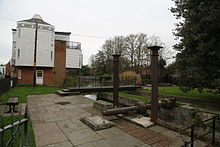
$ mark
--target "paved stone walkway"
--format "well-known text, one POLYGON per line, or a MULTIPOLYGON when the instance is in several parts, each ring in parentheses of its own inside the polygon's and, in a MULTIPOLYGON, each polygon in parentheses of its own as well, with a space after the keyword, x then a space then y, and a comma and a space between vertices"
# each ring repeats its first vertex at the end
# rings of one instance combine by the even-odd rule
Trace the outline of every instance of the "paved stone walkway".
MULTIPOLYGON (((101 115, 101 113, 92 107, 94 101, 80 96, 69 96, 61 97, 57 95, 53 94, 49 94, 45 95, 28 96, 28 104, 30 115, 33 125, 37 147, 71 147, 75 146, 80 147, 139 147, 162 146, 170 146, 177 147, 182 145, 182 141, 176 132, 167 129, 159 126, 154 126, 150 128, 146 129, 143 128, 122 120, 118 119, 113 120, 116 126, 108 129, 98 131, 94 131, 80 121, 79 119, 86 116, 97 115, 101 115)), ((206 145, 199 141, 195 146, 201 147, 206 145)))

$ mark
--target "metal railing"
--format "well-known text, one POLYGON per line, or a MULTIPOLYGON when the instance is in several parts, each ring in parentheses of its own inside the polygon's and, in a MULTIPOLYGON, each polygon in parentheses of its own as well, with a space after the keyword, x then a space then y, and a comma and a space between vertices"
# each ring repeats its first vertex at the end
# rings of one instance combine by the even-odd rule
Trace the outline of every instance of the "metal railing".
MULTIPOLYGON (((111 76, 75 76, 74 87, 79 87, 77 88, 86 87, 98 87, 102 88, 104 86, 112 86, 113 84, 113 77, 111 76)), ((133 79, 133 81, 127 82, 129 81, 125 82, 123 81, 125 80, 121 80, 119 77, 119 84, 120 86, 131 85, 139 85, 137 84, 136 83, 136 78, 133 79)))
MULTIPOLYGON (((211 130, 208 131, 199 136, 195 134, 195 129, 196 125, 194 124, 183 129, 179 131, 178 132, 181 138, 184 143, 185 144, 181 146, 186 147, 194 147, 194 142, 199 139, 200 139, 205 136, 209 134, 211 134, 211 143, 213 144, 217 143, 215 141, 216 125, 216 120, 219 119, 219 115, 216 115, 208 119, 202 121, 202 123, 206 123, 210 121, 212 121, 211 130), (190 129, 190 140, 188 141, 182 136, 182 132, 186 132, 184 131, 188 130, 190 129)), ((208 124, 207 127, 210 127, 208 124)))
POLYGON ((67 45, 66 45, 68 49, 74 49, 81 50, 81 43, 79 42, 67 41, 67 45))
MULTIPOLYGON (((15 121, 15 116, 13 110, 11 111, 10 118, 10 124, 5 124, 5 120, 6 116, 4 116, 4 112, 1 116, 1 121, 0 134, 1 138, 0 145, 3 147, 7 147, 12 146, 12 147, 16 146, 23 147, 28 147, 29 145, 29 123, 28 114, 28 110, 27 106, 26 106, 23 118, 22 117, 21 111, 22 109, 20 104, 19 116, 18 114, 17 118, 19 120, 15 121)), ((5 111, 7 108, 8 107, 5 107, 5 111)))
POLYGON ((83 87, 100 87, 100 88, 104 86, 109 86, 113 85, 113 77, 109 76, 76 76, 76 81, 74 81, 78 84, 77 85, 78 88, 83 87))
POLYGON ((7 94, 8 96, 7 92, 12 88, 16 86, 17 82, 17 78, 4 78, 0 79, 0 104, 3 103, 1 99, 1 97, 3 94, 7 94))

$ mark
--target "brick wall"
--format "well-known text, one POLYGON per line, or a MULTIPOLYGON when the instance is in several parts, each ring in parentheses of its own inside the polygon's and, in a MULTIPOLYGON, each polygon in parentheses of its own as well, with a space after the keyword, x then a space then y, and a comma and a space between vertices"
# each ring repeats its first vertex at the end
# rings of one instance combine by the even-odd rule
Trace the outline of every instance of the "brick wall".
MULTIPOLYGON (((33 67, 17 67, 17 78, 18 76, 18 70, 21 70, 21 79, 17 79, 19 80, 17 81, 20 85, 21 84, 33 83, 33 67)), ((37 66, 37 70, 43 70, 44 77, 43 78, 43 83, 46 85, 50 85, 48 84, 52 83, 53 79, 53 70, 52 68, 38 67, 37 66)))
POLYGON ((53 71, 53 79, 52 83, 51 83, 48 85, 55 86, 63 86, 65 78, 66 78, 66 41, 55 40, 55 54, 54 67, 52 73, 53 71))
POLYGON ((27 83, 33 83, 33 68, 29 67, 18 67, 16 71, 17 71, 17 78, 18 76, 18 71, 21 70, 21 79, 19 79, 18 78, 17 83, 21 84, 22 82, 22 84, 27 83))
MULTIPOLYGON (((44 84, 46 85, 50 85, 53 81, 53 68, 49 68, 47 69, 43 69, 44 71, 44 84)), ((52 85, 51 84, 51 86, 52 86, 52 85)))

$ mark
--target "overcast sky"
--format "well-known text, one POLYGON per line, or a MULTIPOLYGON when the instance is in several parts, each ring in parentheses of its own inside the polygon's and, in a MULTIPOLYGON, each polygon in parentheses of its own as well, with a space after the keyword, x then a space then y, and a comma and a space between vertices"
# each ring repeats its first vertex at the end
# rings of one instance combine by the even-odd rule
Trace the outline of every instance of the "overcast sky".
POLYGON ((55 31, 67 31, 72 33, 71 40, 81 42, 84 59, 84 65, 88 63, 90 56, 97 53, 106 39, 119 35, 126 35, 134 33, 145 33, 152 36, 154 34, 161 37, 161 39, 170 49, 175 42, 172 32, 174 28, 175 18, 168 9, 174 5, 172 0, 0 0, 0 64, 4 64, 8 62, 11 56, 12 44, 12 28, 16 28, 16 21, 27 19, 29 19, 35 14, 40 14, 43 20, 55 26, 55 31))

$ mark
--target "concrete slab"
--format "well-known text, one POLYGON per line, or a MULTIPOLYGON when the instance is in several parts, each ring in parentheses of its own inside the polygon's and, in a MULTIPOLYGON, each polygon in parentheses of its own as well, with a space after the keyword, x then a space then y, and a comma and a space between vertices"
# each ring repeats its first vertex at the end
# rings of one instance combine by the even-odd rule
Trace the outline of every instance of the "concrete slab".
POLYGON ((135 138, 128 135, 122 136, 116 136, 112 137, 114 136, 104 139, 98 140, 96 141, 83 144, 82 144, 76 147, 136 147, 140 146, 144 144, 144 142, 142 142, 136 139, 135 138))
POLYGON ((65 142, 55 143, 57 144, 51 144, 43 147, 73 147, 73 145, 68 141, 63 141, 65 142))
POLYGON ((117 136, 121 136, 125 134, 124 132, 119 129, 115 127, 106 129, 98 131, 97 130, 97 134, 98 134, 104 138, 107 138, 117 136))
POLYGON ((135 123, 136 124, 144 127, 145 128, 152 126, 154 123, 150 121, 152 120, 148 117, 140 116, 124 116, 125 119, 130 121, 131 122, 135 123))
POLYGON ((56 124, 57 123, 41 123, 43 124, 38 124, 34 125, 34 129, 36 140, 37 146, 43 146, 53 144, 60 142, 66 141, 68 140, 67 138, 56 124))
POLYGON ((43 120, 46 122, 54 122, 66 119, 62 114, 58 114, 54 112, 55 113, 47 113, 43 114, 43 120))
POLYGON ((88 116, 90 117, 85 117, 81 119, 81 121, 91 128, 96 131, 112 127, 114 124, 114 123, 103 118, 99 116, 88 116))
POLYGON ((73 120, 68 120, 58 121, 57 123, 60 128, 61 128, 64 133, 70 133, 76 131, 78 131, 84 129, 88 129, 88 126, 87 126, 79 120, 75 119, 71 119, 73 120))
MULTIPOLYGON (((131 136, 127 134, 126 134, 119 136, 115 136, 107 138, 104 141, 106 142, 101 141, 104 143, 108 145, 108 147, 130 147, 139 146, 145 144, 145 143, 139 140, 134 137, 131 136)), ((100 144, 100 141, 95 142, 98 144, 100 144)))
POLYGON ((94 144, 93 143, 93 142, 90 142, 82 144, 75 146, 78 147, 99 147, 97 146, 94 144))
POLYGON ((66 133, 67 136, 70 141, 73 145, 78 145, 90 142, 96 141, 104 138, 102 138, 102 137, 95 133, 94 132, 94 131, 88 128, 86 129, 80 130, 69 133, 66 133))
MULTIPOLYGON (((142 144, 144 145, 136 146, 137 147, 151 147, 153 146, 146 144, 142 144)), ((177 146, 176 145, 176 147, 177 147, 177 146)))

